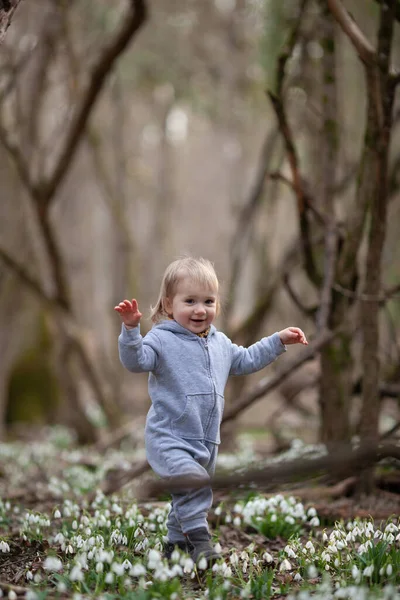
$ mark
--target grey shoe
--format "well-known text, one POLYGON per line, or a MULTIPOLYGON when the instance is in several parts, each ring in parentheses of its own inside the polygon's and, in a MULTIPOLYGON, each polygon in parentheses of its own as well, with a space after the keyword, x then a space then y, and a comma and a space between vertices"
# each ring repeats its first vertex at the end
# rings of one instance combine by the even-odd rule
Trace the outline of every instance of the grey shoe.
POLYGON ((197 564, 204 557, 207 561, 208 566, 210 566, 222 557, 218 552, 216 552, 211 542, 211 536, 206 528, 198 528, 190 531, 186 534, 187 544, 189 554, 195 564, 197 564))
POLYGON ((187 553, 189 552, 187 544, 185 541, 173 542, 167 541, 163 543, 163 552, 162 556, 168 560, 170 560, 175 549, 177 549, 187 553))

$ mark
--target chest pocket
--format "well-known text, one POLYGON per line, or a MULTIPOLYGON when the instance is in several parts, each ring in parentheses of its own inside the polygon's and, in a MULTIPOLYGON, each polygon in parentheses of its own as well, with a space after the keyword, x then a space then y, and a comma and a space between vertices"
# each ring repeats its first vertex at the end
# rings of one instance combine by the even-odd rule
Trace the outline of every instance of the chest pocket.
POLYGON ((220 444, 220 426, 222 418, 224 406, 224 400, 223 396, 216 393, 201 393, 186 395, 186 401, 184 411, 177 419, 172 421, 171 425, 172 433, 180 437, 187 439, 205 440, 213 443, 220 444))

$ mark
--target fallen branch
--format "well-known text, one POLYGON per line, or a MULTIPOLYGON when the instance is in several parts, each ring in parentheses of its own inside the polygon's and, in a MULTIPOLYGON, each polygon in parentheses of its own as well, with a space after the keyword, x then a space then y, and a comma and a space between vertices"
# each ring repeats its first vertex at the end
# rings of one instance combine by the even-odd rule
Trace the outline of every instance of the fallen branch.
POLYGON ((393 444, 365 445, 355 450, 348 444, 344 444, 335 448, 327 455, 313 459, 301 458, 286 462, 282 462, 260 469, 251 469, 239 474, 218 475, 212 478, 180 477, 157 481, 151 481, 141 488, 141 499, 156 497, 165 492, 174 493, 180 493, 184 490, 191 490, 211 486, 213 490, 229 490, 256 486, 259 489, 270 491, 286 483, 328 475, 330 479, 342 479, 361 472, 366 468, 385 458, 395 458, 400 460, 400 446, 393 444))

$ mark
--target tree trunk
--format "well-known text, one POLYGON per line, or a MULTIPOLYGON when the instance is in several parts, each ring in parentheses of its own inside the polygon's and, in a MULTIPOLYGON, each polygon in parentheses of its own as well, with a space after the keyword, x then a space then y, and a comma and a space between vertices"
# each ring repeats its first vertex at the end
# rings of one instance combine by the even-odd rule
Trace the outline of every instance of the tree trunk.
MULTIPOLYGON (((361 443, 377 444, 379 436, 379 417, 380 411, 379 388, 379 296, 381 289, 381 260, 386 231, 388 191, 388 159, 392 121, 392 112, 394 96, 394 87, 389 76, 390 57, 394 26, 396 5, 395 0, 382 1, 380 26, 378 36, 378 48, 379 64, 367 69, 368 91, 368 98, 370 106, 366 137, 366 144, 370 146, 372 173, 370 193, 370 216, 364 292, 361 302, 361 321, 363 336, 362 362, 363 366, 362 393, 362 406, 360 428, 361 443)), ((361 478, 359 492, 370 493, 373 487, 373 469, 366 469, 361 478)))

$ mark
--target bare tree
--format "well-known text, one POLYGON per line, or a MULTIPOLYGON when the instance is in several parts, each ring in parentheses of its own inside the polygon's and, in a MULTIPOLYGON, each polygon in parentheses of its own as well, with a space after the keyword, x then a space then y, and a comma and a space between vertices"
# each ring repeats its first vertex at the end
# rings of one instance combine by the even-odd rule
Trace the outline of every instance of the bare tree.
MULTIPOLYGON (((51 218, 51 210, 64 179, 71 165, 85 131, 89 117, 104 86, 118 59, 134 38, 146 20, 147 12, 145 0, 130 0, 119 26, 98 54, 97 59, 87 74, 87 84, 74 105, 72 116, 68 121, 57 155, 51 156, 44 168, 38 174, 31 156, 25 145, 17 140, 21 139, 21 132, 10 131, 4 123, 0 127, 0 141, 14 162, 31 203, 43 245, 48 266, 53 293, 49 294, 39 280, 34 280, 24 267, 2 247, 0 255, 3 260, 51 311, 55 325, 63 342, 62 356, 65 363, 64 371, 68 376, 68 386, 71 391, 70 400, 74 401, 78 419, 86 421, 84 407, 77 403, 77 391, 74 385, 75 375, 74 363, 79 366, 80 373, 88 382, 95 396, 108 418, 110 424, 115 424, 120 420, 117 407, 105 390, 106 388, 83 336, 74 322, 74 309, 70 295, 70 287, 63 258, 55 230, 51 218)), ((44 72, 49 63, 45 54, 41 64, 44 72)), ((36 105, 38 113, 30 116, 38 121, 40 114, 40 105, 36 105)), ((94 430, 89 433, 90 427, 87 421, 87 436, 93 436, 94 430)), ((35 126, 30 126, 34 136, 35 126)))

